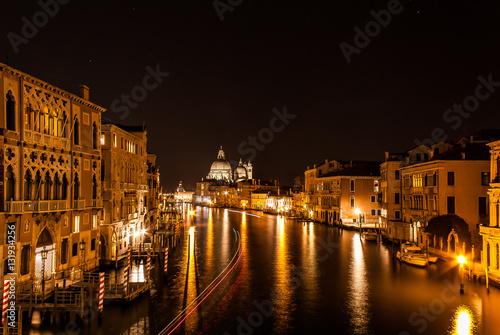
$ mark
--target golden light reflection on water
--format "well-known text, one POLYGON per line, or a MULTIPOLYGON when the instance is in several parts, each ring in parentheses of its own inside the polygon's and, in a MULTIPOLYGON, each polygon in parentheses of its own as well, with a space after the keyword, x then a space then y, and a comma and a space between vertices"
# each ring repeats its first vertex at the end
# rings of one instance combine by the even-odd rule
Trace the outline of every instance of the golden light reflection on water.
POLYGON ((451 329, 448 333, 451 335, 470 335, 475 334, 476 324, 474 314, 468 306, 462 305, 458 306, 452 319, 452 324, 451 329))
POLYGON ((291 315, 294 309, 292 302, 292 296, 295 283, 291 280, 292 272, 292 268, 290 262, 290 252, 288 244, 288 239, 284 217, 278 215, 277 219, 276 240, 276 257, 274 270, 275 274, 275 285, 274 290, 275 294, 274 309, 273 313, 276 319, 273 333, 286 333, 290 326, 291 322, 291 315))
POLYGON ((370 307, 369 296, 370 292, 367 277, 365 259, 362 243, 358 235, 353 235, 352 251, 348 277, 349 282, 348 291, 348 311, 350 319, 351 327, 356 334, 365 334, 369 333, 370 313, 370 307))
MULTIPOLYGON (((187 255, 188 259, 187 276, 185 286, 185 303, 183 307, 187 306, 196 298, 199 293, 198 290, 196 262, 197 253, 196 246, 196 238, 195 227, 191 226, 189 230, 189 235, 187 240, 189 246, 187 255)), ((186 321, 186 331, 189 333, 194 333, 198 326, 199 317, 200 309, 195 310, 186 321)))
MULTIPOLYGON (((303 285, 305 297, 304 303, 301 307, 309 310, 313 310, 315 306, 315 302, 317 301, 318 287, 318 258, 316 244, 316 237, 313 222, 303 223, 302 236, 302 246, 301 250, 302 254, 302 262, 299 270, 303 273, 301 277, 307 279, 302 281, 301 285, 303 285)), ((320 252, 324 252, 321 249, 320 252)))

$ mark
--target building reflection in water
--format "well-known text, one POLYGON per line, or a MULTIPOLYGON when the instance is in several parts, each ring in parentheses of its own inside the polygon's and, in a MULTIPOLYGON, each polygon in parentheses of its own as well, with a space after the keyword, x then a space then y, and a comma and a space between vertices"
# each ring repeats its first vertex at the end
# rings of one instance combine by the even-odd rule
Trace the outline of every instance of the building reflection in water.
POLYGON ((362 243, 358 235, 354 234, 352 238, 352 247, 351 260, 348 275, 348 299, 347 306, 352 330, 357 334, 365 334, 369 333, 370 313, 370 304, 369 299, 370 289, 366 271, 365 257, 362 243))
POLYGON ((292 265, 290 264, 291 258, 289 247, 289 237, 286 232, 285 220, 283 216, 277 216, 276 243, 276 259, 274 264, 275 280, 275 285, 274 290, 275 294, 273 315, 275 316, 274 333, 280 334, 289 332, 292 326, 292 314, 296 307, 292 300, 295 283, 293 279, 292 265))

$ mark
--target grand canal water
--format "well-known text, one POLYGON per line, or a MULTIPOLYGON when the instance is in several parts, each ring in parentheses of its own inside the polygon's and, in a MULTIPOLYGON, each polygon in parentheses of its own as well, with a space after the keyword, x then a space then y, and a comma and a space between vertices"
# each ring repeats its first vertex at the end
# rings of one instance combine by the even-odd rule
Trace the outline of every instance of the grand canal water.
MULTIPOLYGON (((465 295, 459 295, 458 265, 453 263, 439 262, 423 269, 401 264, 393 256, 391 247, 378 243, 362 240, 357 232, 345 231, 319 224, 305 223, 259 213, 242 213, 238 211, 197 207, 195 217, 185 221, 184 238, 172 254, 168 276, 164 278, 158 263, 154 264, 155 281, 151 296, 147 295, 128 305, 106 305, 104 311, 104 320, 100 326, 95 322, 82 328, 81 334, 157 334, 202 292, 228 264, 241 241, 241 258, 235 267, 187 319, 175 330, 174 334, 327 334, 497 334, 500 328, 500 290, 493 287, 488 295, 483 284, 465 279, 465 295), (195 226, 194 244, 189 245, 188 231, 191 226, 195 226)), ((61 331, 47 331, 31 330, 31 334, 57 334, 61 331)))

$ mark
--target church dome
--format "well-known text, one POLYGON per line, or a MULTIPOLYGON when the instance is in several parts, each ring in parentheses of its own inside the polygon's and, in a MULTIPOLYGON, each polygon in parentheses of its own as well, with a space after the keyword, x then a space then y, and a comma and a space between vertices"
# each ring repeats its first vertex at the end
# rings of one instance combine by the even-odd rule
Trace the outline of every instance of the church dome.
POLYGON ((231 166, 230 165, 227 161, 217 159, 219 160, 214 161, 211 166, 211 171, 216 171, 216 170, 220 171, 221 170, 231 170, 231 166))
POLYGON ((248 178, 247 177, 247 170, 244 166, 242 161, 240 158, 239 165, 235 168, 234 173, 234 175, 235 179, 239 180, 248 178))
POLYGON ((224 180, 228 181, 232 180, 231 165, 225 159, 225 154, 221 146, 218 154, 217 159, 212 163, 209 174, 207 178, 209 179, 224 180))

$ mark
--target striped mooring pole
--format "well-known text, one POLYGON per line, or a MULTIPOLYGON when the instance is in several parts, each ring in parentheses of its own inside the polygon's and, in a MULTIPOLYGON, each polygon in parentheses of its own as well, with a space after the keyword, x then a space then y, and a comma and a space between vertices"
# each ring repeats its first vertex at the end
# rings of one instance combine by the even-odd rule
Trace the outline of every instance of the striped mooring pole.
POLYGON ((8 295, 10 283, 8 280, 4 280, 3 302, 2 317, 2 324, 4 324, 4 321, 7 315, 8 303, 8 295))
POLYGON ((103 311, 104 291, 105 278, 105 274, 104 272, 100 272, 99 275, 99 284, 100 282, 99 289, 99 302, 98 309, 99 313, 102 313, 103 311))
POLYGON ((166 248, 165 251, 165 256, 164 269, 164 273, 167 274, 168 266, 168 248, 166 248))
POLYGON ((127 264, 125 269, 124 278, 124 293, 127 294, 128 294, 128 285, 130 273, 131 259, 131 249, 130 244, 127 249, 127 264))
POLYGON ((147 258, 147 276, 148 282, 150 278, 151 264, 151 259, 150 254, 148 251, 147 258))

